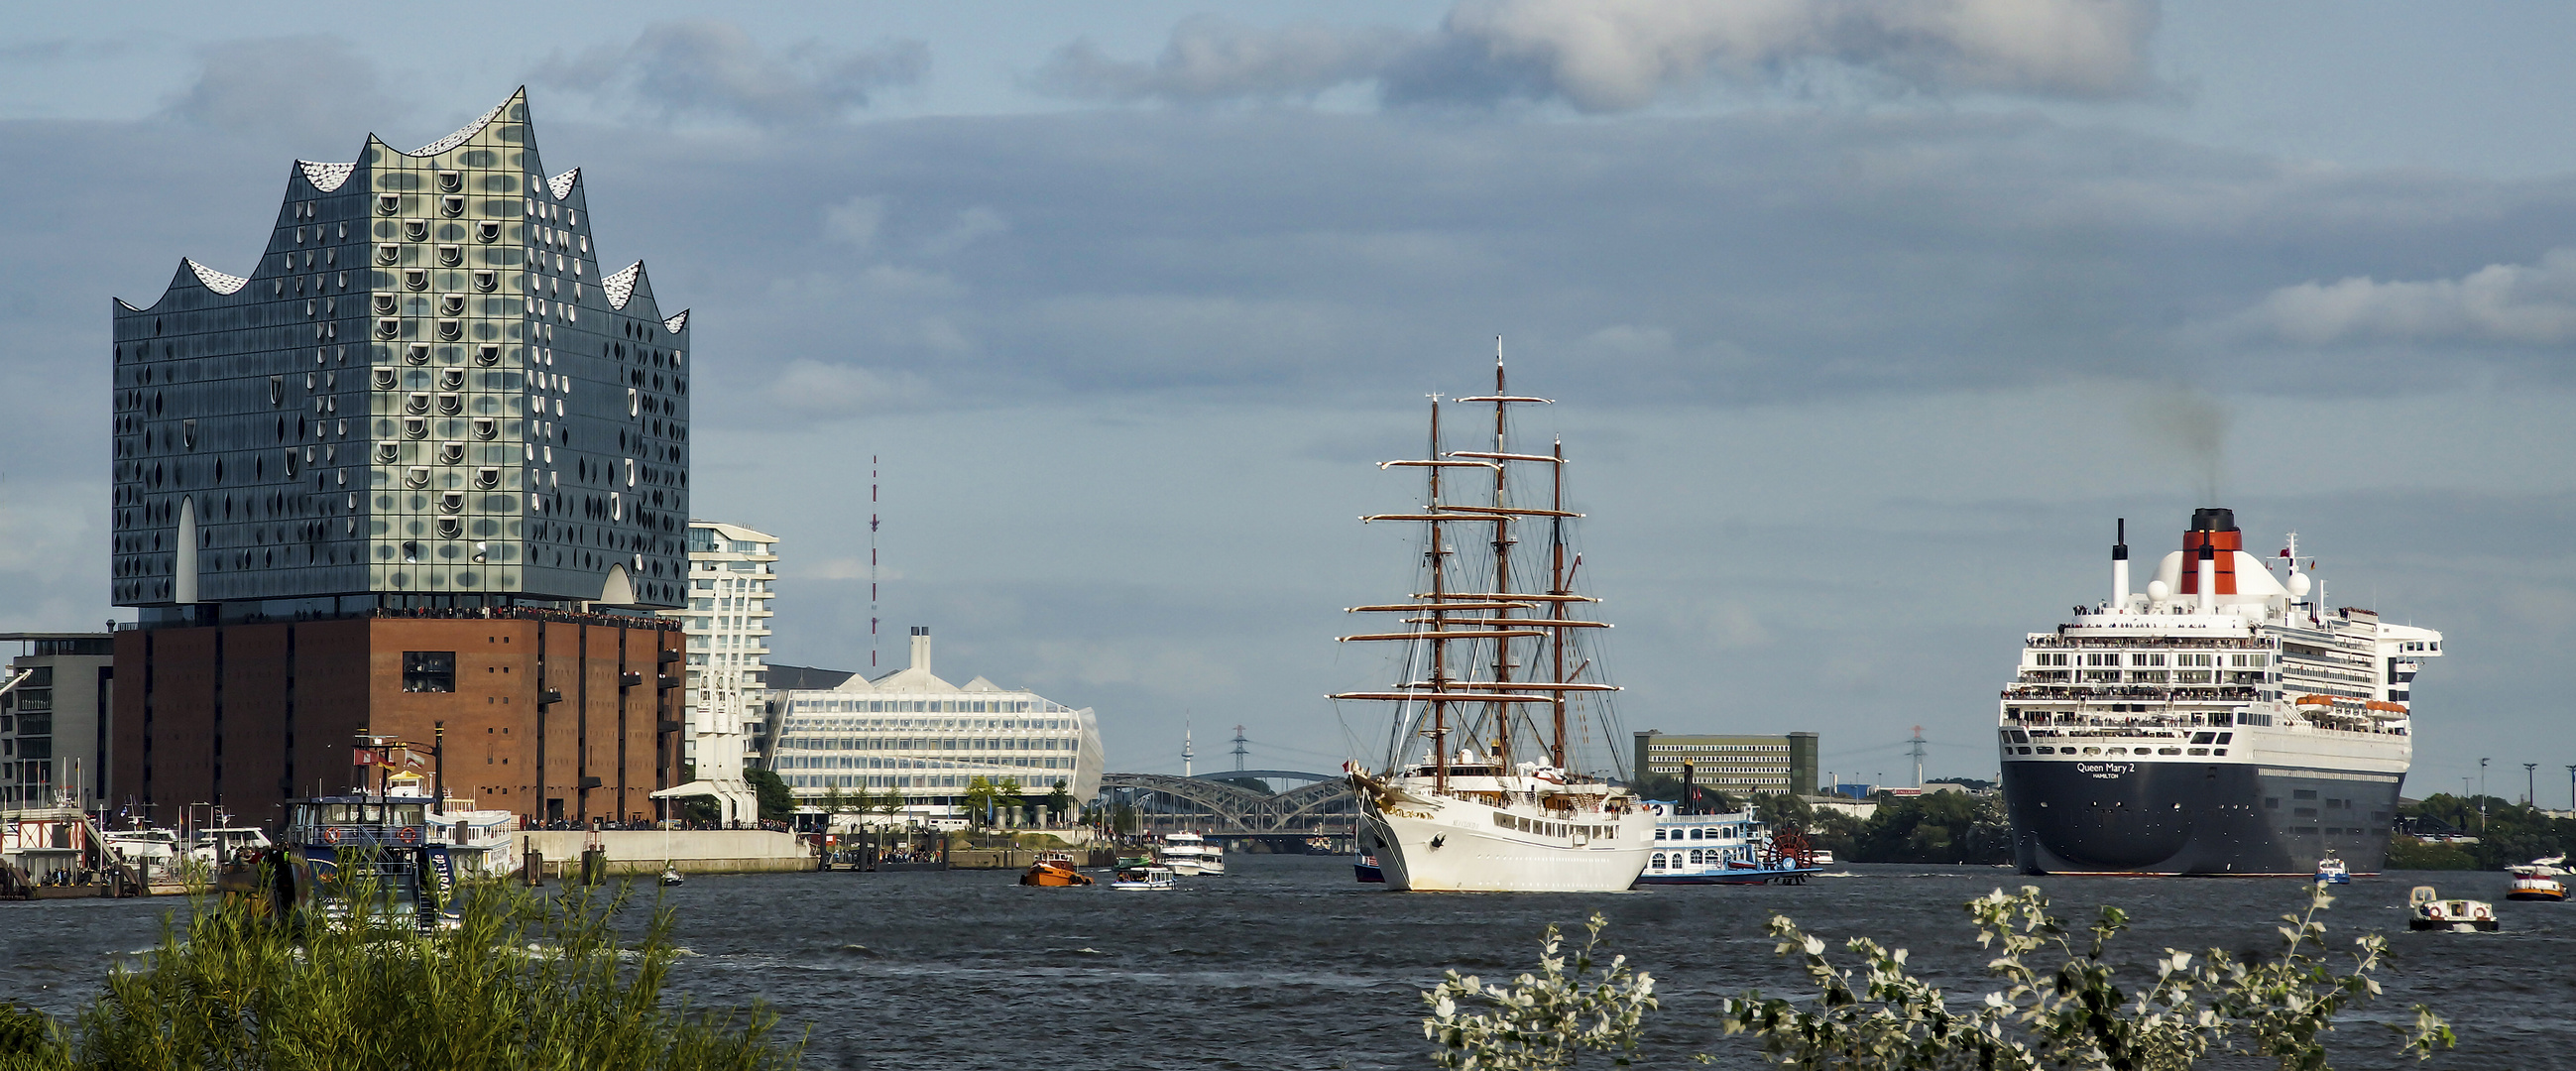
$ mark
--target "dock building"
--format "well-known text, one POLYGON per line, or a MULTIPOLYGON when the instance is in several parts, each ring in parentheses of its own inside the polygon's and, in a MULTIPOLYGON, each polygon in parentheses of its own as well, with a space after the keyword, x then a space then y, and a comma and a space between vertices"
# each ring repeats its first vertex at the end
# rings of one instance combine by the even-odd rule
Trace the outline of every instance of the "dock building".
POLYGON ((697 795, 714 797, 725 820, 753 821, 758 817, 757 796, 741 773, 756 752, 750 747, 756 728, 764 723, 767 694, 766 660, 772 623, 777 537, 729 523, 692 520, 687 531, 686 607, 662 612, 680 623, 686 639, 685 684, 686 723, 682 735, 682 758, 693 772, 693 782, 664 792, 664 798, 697 795))
POLYGON ((113 305, 111 599, 140 618, 115 636, 111 801, 167 823, 185 806, 212 802, 249 823, 272 823, 280 800, 358 783, 351 745, 362 734, 439 748, 439 790, 542 820, 646 817, 679 770, 681 629, 653 612, 683 605, 693 353, 687 313, 662 311, 641 263, 606 270, 579 169, 546 172, 522 91, 449 136, 407 153, 371 136, 351 162, 293 162, 264 253, 240 275, 185 259, 157 299, 113 305))
POLYGON ((1683 762, 1692 763, 1698 784, 1736 793, 1748 792, 1806 794, 1816 791, 1819 782, 1818 735, 1808 731, 1775 736, 1745 735, 1669 734, 1656 730, 1635 732, 1635 769, 1639 778, 1681 775, 1683 762))
POLYGON ((872 680, 854 673, 831 688, 776 692, 780 725, 769 763, 801 800, 812 801, 834 791, 900 792, 909 808, 940 813, 960 803, 973 778, 1016 779, 1029 795, 1044 795, 1061 779, 1074 800, 1090 800, 1098 791, 1106 759, 1094 711, 1070 708, 1023 689, 1007 689, 979 676, 959 687, 932 674, 930 629, 912 628, 910 666, 872 680))
POLYGON ((20 650, 0 671, 0 811, 61 805, 88 809, 113 798, 108 734, 113 683, 112 634, 96 633, 0 633, 0 643, 16 644, 20 650))

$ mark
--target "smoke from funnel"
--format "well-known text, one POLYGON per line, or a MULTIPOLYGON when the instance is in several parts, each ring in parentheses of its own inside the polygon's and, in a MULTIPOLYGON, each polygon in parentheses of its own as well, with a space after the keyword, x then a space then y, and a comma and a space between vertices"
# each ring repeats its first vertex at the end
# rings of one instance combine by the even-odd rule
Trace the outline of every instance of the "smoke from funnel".
POLYGON ((2176 384, 2142 386, 2130 399, 2129 418, 2139 438, 2161 459, 2179 468, 2193 483, 2198 502, 2205 504, 2219 502, 2220 473, 2234 414, 2224 402, 2198 387, 2176 384))

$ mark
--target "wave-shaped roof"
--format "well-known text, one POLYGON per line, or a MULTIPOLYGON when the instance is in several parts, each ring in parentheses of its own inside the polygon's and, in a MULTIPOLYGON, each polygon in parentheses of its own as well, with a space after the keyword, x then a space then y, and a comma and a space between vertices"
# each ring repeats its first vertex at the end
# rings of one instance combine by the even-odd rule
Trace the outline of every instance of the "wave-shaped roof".
POLYGON ((250 280, 246 277, 233 275, 215 270, 190 259, 183 259, 183 264, 193 272, 202 284, 214 292, 228 295, 240 291, 250 280))
POLYGON ((689 314, 689 310, 684 310, 663 321, 665 330, 675 334, 685 329, 689 314))
POLYGON ((580 169, 576 167, 561 174, 554 176, 547 180, 547 184, 556 200, 567 198, 577 181, 580 169))
POLYGON ((337 191, 352 175, 357 166, 356 162, 331 163, 297 160, 297 165, 308 182, 323 192, 337 191))
MULTIPOLYGON (((407 155, 418 157, 440 154, 461 145, 502 114, 510 102, 506 100, 479 118, 445 137, 413 151, 407 155)), ((513 93, 512 99, 516 99, 522 91, 513 93)))
POLYGON ((612 308, 622 311, 632 296, 643 266, 640 260, 625 268, 600 278, 600 285, 612 308))

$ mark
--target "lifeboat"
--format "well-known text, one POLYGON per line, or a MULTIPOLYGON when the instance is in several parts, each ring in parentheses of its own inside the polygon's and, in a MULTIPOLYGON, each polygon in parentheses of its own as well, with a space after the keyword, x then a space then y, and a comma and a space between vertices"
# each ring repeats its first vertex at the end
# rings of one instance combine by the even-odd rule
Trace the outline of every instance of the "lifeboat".
POLYGON ((2407 707, 2402 704, 2388 701, 2372 700, 2365 704, 2367 710, 2398 714, 2407 714, 2407 707))
POLYGON ((1034 862, 1020 878, 1019 883, 1024 886, 1045 887, 1074 887, 1095 885, 1095 879, 1078 871, 1069 855, 1062 853, 1047 853, 1034 862))
POLYGON ((2326 695, 2306 695, 2298 698, 2294 703, 2299 706, 2314 706, 2331 707, 2335 701, 2335 697, 2326 695))

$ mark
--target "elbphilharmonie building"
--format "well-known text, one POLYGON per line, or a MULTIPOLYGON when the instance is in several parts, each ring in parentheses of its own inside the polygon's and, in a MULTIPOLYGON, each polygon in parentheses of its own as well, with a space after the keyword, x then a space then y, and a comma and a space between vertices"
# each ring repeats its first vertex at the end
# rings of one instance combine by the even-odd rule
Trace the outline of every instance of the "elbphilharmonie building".
POLYGON ((446 137, 407 153, 371 136, 351 162, 295 162, 263 253, 237 275, 188 258, 156 299, 113 304, 113 603, 137 608, 139 623, 117 635, 113 780, 98 795, 168 821, 174 807, 210 803, 256 824, 283 798, 339 789, 368 775, 350 766, 353 736, 442 743, 438 791, 547 820, 643 817, 676 782, 680 633, 652 611, 685 603, 692 353, 687 312, 662 309, 640 262, 605 270, 578 168, 551 172, 541 163, 523 91, 446 137))

